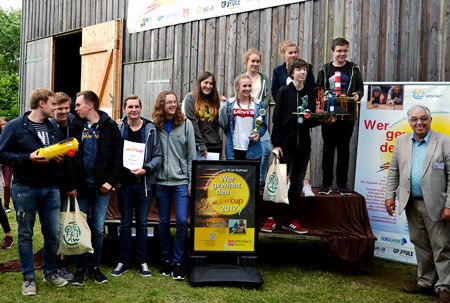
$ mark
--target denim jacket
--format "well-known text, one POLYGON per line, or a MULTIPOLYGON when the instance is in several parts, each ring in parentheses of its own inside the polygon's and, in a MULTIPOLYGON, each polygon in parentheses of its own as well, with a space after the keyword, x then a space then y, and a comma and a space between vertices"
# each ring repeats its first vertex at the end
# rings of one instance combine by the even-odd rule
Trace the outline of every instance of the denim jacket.
MULTIPOLYGON (((234 158, 233 138, 234 132, 234 128, 233 109, 236 101, 234 97, 223 103, 222 104, 219 110, 219 125, 224 131, 226 135, 227 140, 226 145, 226 160, 233 160, 234 158)), ((262 153, 261 140, 254 142, 250 140, 247 150, 246 159, 257 159, 261 157, 262 153)), ((263 103, 258 100, 252 100, 255 104, 255 114, 253 120, 253 125, 256 119, 259 115, 260 109, 264 109, 263 103)), ((263 124, 259 127, 258 132, 259 136, 262 137, 267 129, 266 117, 264 114, 263 119, 263 124)))

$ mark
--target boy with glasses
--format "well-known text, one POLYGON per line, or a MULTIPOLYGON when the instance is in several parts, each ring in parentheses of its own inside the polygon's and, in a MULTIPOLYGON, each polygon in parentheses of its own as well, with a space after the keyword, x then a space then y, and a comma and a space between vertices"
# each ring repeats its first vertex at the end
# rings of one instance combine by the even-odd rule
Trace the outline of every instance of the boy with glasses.
MULTIPOLYGON (((335 149, 337 149, 337 174, 336 179, 339 192, 342 195, 352 195, 347 188, 347 177, 350 151, 349 147, 355 123, 358 118, 357 113, 357 104, 350 102, 347 106, 350 115, 340 116, 335 123, 327 124, 322 124, 323 150, 322 165, 323 173, 322 185, 319 191, 320 194, 330 194, 332 190, 334 161, 334 157, 335 149)), ((340 83, 340 91, 350 97, 355 97, 355 101, 361 100, 364 92, 364 84, 358 66, 351 62, 346 60, 348 53, 349 42, 343 38, 337 38, 332 41, 331 52, 333 57, 333 61, 323 65, 318 74, 316 86, 323 89, 328 90, 333 94, 338 91, 340 83), (340 73, 341 82, 336 81, 336 73, 340 73)))

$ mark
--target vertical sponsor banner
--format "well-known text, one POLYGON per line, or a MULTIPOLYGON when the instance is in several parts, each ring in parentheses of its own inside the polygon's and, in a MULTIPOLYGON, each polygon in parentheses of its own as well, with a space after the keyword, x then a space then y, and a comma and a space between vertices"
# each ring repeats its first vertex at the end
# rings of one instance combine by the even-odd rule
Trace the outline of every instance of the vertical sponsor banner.
POLYGON ((257 236, 256 205, 258 192, 257 183, 258 167, 257 162, 231 161, 194 161, 192 185, 193 205, 191 205, 191 229, 192 253, 233 252, 248 254, 255 253, 257 236))
POLYGON ((275 1, 271 0, 197 0, 193 1, 183 0, 128 0, 128 6, 127 27, 129 32, 137 32, 177 24, 238 13, 256 10, 271 7, 306 1, 307 0, 279 0, 275 1))
MULTIPOLYGON (((355 190, 365 197, 369 216, 373 232, 378 239, 375 245, 375 256, 415 264, 416 260, 414 246, 410 243, 408 226, 405 211, 400 215, 388 216, 384 205, 386 181, 396 139, 400 135, 412 131, 407 118, 407 112, 410 107, 416 104, 427 106, 430 110, 432 115, 431 129, 450 135, 450 83, 427 83, 369 83, 365 88, 365 95, 361 102, 361 106, 355 182, 355 190)), ((398 209, 398 201, 396 201, 396 209, 398 209)))

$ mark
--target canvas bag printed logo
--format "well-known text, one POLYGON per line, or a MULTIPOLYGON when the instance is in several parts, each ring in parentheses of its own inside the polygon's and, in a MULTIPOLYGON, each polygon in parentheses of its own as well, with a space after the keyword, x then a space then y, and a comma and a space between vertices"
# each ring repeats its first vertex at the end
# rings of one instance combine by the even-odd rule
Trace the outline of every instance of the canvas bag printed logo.
POLYGON ((68 245, 72 246, 77 244, 80 240, 82 235, 82 232, 80 228, 77 224, 76 222, 70 222, 64 227, 63 236, 64 242, 68 245))
POLYGON ((278 186, 279 182, 278 177, 276 173, 277 172, 273 172, 269 177, 268 179, 269 181, 267 185, 267 188, 270 193, 274 194, 278 186))
MULTIPOLYGON (((278 203, 289 203, 288 197, 287 174, 287 168, 286 164, 280 164, 278 157, 274 157, 272 164, 269 168, 266 179, 266 183, 264 189, 263 200, 278 203)), ((275 151, 274 154, 278 156, 278 152, 275 151)))
POLYGON ((75 211, 70 212, 70 201, 68 198, 66 211, 60 212, 60 234, 57 254, 72 255, 79 255, 87 252, 92 253, 94 252, 91 241, 91 234, 90 229, 86 220, 86 214, 80 211, 77 199, 74 200, 75 211))

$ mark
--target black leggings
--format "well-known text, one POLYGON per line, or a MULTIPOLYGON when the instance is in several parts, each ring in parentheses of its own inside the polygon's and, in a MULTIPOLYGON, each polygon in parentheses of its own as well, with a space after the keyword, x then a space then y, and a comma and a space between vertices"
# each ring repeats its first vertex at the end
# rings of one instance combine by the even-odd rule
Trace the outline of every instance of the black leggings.
POLYGON ((2 206, 0 201, 0 224, 1 224, 4 231, 6 233, 10 232, 11 230, 8 220, 7 216, 2 206))

